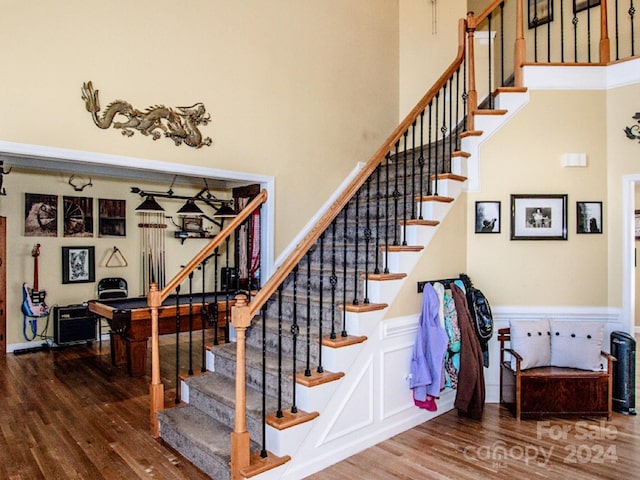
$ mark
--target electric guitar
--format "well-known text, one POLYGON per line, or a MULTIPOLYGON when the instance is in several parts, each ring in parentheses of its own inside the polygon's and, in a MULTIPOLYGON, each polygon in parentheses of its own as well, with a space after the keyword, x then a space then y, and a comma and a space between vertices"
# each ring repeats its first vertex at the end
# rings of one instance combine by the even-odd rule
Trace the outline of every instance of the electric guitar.
POLYGON ((45 300, 46 292, 38 289, 38 259, 40 247, 40 244, 36 244, 32 251, 32 255, 34 259, 34 278, 33 287, 30 287, 27 283, 23 283, 23 296, 22 311, 25 316, 34 317, 39 317, 49 315, 49 307, 46 305, 45 300))

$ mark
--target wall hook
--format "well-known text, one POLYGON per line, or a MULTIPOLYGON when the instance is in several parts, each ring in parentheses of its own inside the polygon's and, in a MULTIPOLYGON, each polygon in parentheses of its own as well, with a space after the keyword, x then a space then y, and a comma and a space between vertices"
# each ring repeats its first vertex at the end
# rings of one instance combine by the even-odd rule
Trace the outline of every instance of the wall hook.
POLYGON ((88 187, 89 186, 93 186, 92 184, 91 177, 89 177, 89 182, 84 184, 80 186, 76 186, 73 182, 73 180, 75 177, 75 175, 71 175, 68 181, 69 184, 73 187, 75 191, 80 192, 84 190, 84 188, 88 187))
POLYGON ((6 196, 6 191, 4 187, 3 186, 4 175, 8 175, 11 171, 13 167, 9 167, 9 170, 5 171, 3 161, 0 161, 0 195, 5 196, 6 196))

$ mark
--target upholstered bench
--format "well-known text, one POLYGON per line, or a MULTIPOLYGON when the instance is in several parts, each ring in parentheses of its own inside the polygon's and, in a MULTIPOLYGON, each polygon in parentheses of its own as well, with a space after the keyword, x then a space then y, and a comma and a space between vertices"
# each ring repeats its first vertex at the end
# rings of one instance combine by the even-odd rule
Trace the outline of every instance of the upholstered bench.
POLYGON ((498 339, 500 346, 500 402, 512 412, 518 420, 527 418, 600 416, 610 418, 612 413, 612 372, 614 357, 600 350, 602 342, 602 325, 581 325, 576 322, 560 322, 555 326, 547 321, 546 326, 537 322, 511 322, 511 328, 498 329, 498 339), (514 338, 513 329, 519 338, 514 338), (556 355, 550 353, 554 348, 556 355))

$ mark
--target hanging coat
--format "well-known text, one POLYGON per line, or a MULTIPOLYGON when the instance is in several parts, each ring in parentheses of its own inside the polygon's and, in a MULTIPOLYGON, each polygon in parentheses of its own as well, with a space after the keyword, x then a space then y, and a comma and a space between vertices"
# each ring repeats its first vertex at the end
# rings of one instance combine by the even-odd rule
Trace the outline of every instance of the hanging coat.
POLYGON ((456 308, 461 337, 461 352, 457 391, 454 407, 458 409, 459 414, 468 416, 474 419, 481 419, 485 400, 485 388, 483 368, 483 357, 481 347, 475 332, 468 308, 466 297, 462 290, 456 285, 452 285, 451 288, 456 308))
POLYGON ((427 395, 438 398, 443 382, 444 360, 449 338, 439 322, 439 303, 437 295, 431 284, 426 284, 424 289, 422 311, 419 319, 418 332, 414 346, 411 363, 411 377, 410 386, 413 390, 415 401, 426 401, 427 395))

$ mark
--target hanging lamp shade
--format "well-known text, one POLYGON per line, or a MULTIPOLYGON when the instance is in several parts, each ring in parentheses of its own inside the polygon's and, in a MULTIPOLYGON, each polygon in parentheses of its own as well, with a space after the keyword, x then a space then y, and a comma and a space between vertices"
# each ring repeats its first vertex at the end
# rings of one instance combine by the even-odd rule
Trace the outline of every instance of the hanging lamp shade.
POLYGON ((217 217, 221 218, 219 217, 225 218, 234 217, 237 215, 235 211, 229 204, 225 203, 215 212, 214 216, 217 217))
POLYGON ((151 195, 146 197, 144 201, 134 210, 139 213, 157 213, 165 211, 163 207, 159 204, 157 202, 154 197, 151 195))
POLYGON ((205 213, 198 207, 193 199, 190 199, 176 212, 178 216, 201 216, 205 213))

